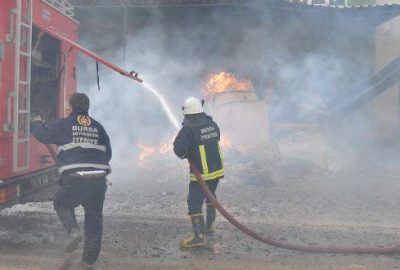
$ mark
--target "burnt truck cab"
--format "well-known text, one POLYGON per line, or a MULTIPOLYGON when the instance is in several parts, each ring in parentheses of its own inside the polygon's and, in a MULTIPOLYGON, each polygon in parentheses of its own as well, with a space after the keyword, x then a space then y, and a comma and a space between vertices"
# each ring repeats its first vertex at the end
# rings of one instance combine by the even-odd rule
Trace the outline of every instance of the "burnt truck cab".
POLYGON ((30 133, 30 118, 32 109, 40 111, 45 121, 49 121, 66 116, 71 112, 68 103, 69 98, 76 90, 76 81, 75 74, 77 58, 77 53, 68 43, 49 34, 45 29, 50 29, 57 32, 73 41, 78 40, 78 22, 73 19, 73 8, 67 1, 53 0, 11 0, 2 2, 0 9, 0 209, 21 203, 51 199, 54 193, 58 176, 56 164, 46 146, 37 141, 30 133))

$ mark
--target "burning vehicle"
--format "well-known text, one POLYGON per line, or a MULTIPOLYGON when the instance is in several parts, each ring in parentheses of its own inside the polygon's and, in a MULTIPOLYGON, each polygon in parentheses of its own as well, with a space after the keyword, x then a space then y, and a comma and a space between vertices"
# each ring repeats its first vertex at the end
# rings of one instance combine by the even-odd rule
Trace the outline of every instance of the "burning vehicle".
POLYGON ((208 100, 213 115, 220 125, 223 132, 222 144, 229 147, 233 145, 238 149, 247 150, 264 148, 268 146, 269 142, 269 128, 268 109, 266 101, 260 99, 256 93, 252 88, 252 84, 250 80, 239 81, 233 74, 226 72, 219 72, 221 73, 210 75, 204 90, 205 95, 208 100))
POLYGON ((269 116, 269 107, 275 104, 268 103, 266 99, 261 99, 253 88, 253 83, 249 80, 238 80, 234 74, 224 71, 217 74, 213 74, 209 76, 204 88, 204 94, 208 101, 213 115, 220 125, 223 132, 221 143, 224 147, 240 153, 264 163, 264 164, 279 161, 287 162, 296 159, 300 162, 311 162, 312 166, 325 167, 329 166, 328 159, 335 155, 326 153, 331 153, 329 147, 329 140, 321 127, 315 124, 272 122, 269 116), (285 129, 289 135, 285 137, 273 137, 270 133, 276 133, 285 129))

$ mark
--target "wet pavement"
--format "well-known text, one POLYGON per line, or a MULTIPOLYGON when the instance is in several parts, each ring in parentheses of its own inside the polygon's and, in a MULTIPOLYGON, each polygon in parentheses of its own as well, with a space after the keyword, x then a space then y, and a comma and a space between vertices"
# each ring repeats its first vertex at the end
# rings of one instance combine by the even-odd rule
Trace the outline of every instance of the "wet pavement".
MULTIPOLYGON (((183 250, 179 248, 179 240, 190 233, 190 223, 186 213, 187 179, 187 166, 179 162, 174 162, 142 164, 127 177, 115 174, 110 180, 114 183, 108 189, 104 212, 104 229, 102 254, 95 269, 309 269, 400 269, 400 256, 309 254, 272 247, 256 241, 240 232, 219 215, 217 219, 217 233, 208 238, 207 248, 196 250, 183 250)), ((399 181, 400 171, 360 170, 334 172, 312 167, 302 163, 297 166, 264 166, 250 162, 227 163, 227 177, 222 181, 217 192, 220 202, 239 220, 264 236, 272 235, 279 240, 308 245, 346 245, 391 246, 398 245, 400 236, 399 181)), ((0 269, 47 269, 61 259, 65 236, 51 206, 51 202, 15 206, 0 213, 0 269)), ((80 269, 76 264, 81 254, 77 253, 71 269, 80 269)), ((82 210, 78 209, 79 219, 82 225, 82 210)))

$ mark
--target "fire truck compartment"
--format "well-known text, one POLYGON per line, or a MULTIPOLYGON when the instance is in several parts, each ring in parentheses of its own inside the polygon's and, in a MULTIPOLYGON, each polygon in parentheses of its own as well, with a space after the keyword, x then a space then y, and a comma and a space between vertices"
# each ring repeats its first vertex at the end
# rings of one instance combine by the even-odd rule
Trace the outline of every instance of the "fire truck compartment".
POLYGON ((35 109, 40 111, 44 120, 47 122, 56 119, 58 115, 57 113, 59 104, 58 105, 59 97, 59 79, 63 71, 63 67, 59 65, 60 60, 60 41, 45 33, 41 32, 35 27, 33 29, 32 55, 31 78, 31 95, 30 100, 32 109, 35 109))

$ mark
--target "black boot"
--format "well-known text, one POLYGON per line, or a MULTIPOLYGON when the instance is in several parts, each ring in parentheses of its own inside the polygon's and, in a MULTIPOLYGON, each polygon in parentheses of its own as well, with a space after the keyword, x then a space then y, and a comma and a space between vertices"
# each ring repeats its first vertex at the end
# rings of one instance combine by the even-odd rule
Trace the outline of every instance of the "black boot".
POLYGON ((83 238, 82 234, 77 230, 73 230, 68 235, 69 237, 69 241, 64 251, 67 253, 71 253, 78 249, 79 246, 83 238))
POLYGON ((215 232, 216 231, 215 228, 214 223, 216 216, 216 210, 212 203, 207 203, 206 208, 206 232, 207 234, 211 234, 215 232))
POLYGON ((186 239, 181 240, 180 242, 180 246, 184 248, 204 247, 206 245, 205 238, 205 228, 204 215, 202 214, 191 215, 191 217, 193 228, 193 235, 186 239))
POLYGON ((56 210, 56 211, 60 221, 62 225, 68 234, 69 234, 75 231, 79 231, 79 227, 76 219, 75 210, 72 208, 63 208, 59 207, 54 209, 56 210))
POLYGON ((76 218, 74 209, 66 208, 56 208, 56 211, 59 217, 60 221, 65 229, 67 231, 69 240, 66 246, 64 251, 67 253, 71 253, 75 251, 79 246, 83 238, 82 234, 80 233, 76 218))

